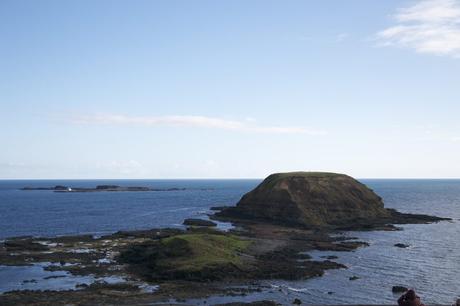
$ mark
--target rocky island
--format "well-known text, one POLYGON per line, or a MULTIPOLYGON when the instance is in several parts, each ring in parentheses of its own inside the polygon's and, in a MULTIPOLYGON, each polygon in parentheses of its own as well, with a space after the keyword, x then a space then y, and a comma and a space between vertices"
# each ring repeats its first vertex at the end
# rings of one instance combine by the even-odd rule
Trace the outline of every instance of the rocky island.
POLYGON ((333 229, 364 229, 384 227, 393 224, 422 223, 440 221, 444 218, 422 215, 400 213, 395 210, 385 208, 381 197, 363 184, 349 176, 342 174, 318 172, 292 172, 272 174, 253 190, 244 195, 235 207, 222 208, 215 217, 219 219, 230 220, 248 220, 280 224, 291 227, 333 229))
POLYGON ((235 207, 219 207, 211 219, 233 222, 236 228, 226 233, 214 228, 210 222, 200 222, 194 219, 185 220, 188 229, 157 229, 145 231, 121 232, 101 237, 83 236, 48 238, 19 237, 7 240, 0 244, 0 265, 27 265, 46 262, 52 263, 47 269, 66 271, 74 275, 118 276, 126 281, 116 285, 104 282, 80 286, 78 290, 45 292, 41 291, 13 291, 0 295, 0 304, 13 304, 23 302, 56 304, 75 303, 111 304, 115 303, 136 304, 167 301, 171 298, 180 299, 203 297, 214 294, 235 295, 264 289, 257 283, 261 280, 272 279, 294 280, 320 276, 328 269, 347 268, 341 264, 333 261, 334 257, 319 261, 311 260, 308 252, 312 250, 350 251, 368 245, 351 237, 331 235, 346 229, 365 230, 396 230, 393 224, 438 222, 446 219, 423 215, 404 214, 385 208, 381 198, 365 185, 346 175, 332 173, 295 172, 270 175, 257 187, 243 196, 235 207), (150 292, 144 291, 145 285, 158 285, 157 289, 150 292))
POLYGON ((155 188, 134 186, 130 186, 124 187, 126 186, 110 185, 98 185, 94 188, 77 187, 73 187, 60 185, 57 185, 53 187, 24 187, 20 189, 24 191, 43 190, 48 190, 56 192, 125 192, 130 191, 128 192, 153 191, 181 191, 186 189, 184 188, 155 188))

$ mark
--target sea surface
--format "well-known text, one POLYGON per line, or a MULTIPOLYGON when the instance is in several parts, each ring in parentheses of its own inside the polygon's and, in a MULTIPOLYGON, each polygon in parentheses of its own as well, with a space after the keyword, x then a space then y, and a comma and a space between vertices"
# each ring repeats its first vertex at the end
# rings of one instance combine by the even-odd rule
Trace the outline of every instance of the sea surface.
MULTIPOLYGON (((207 300, 207 304, 231 301, 248 301, 273 298, 283 304, 291 304, 294 298, 300 298, 304 303, 327 304, 358 304, 394 303, 398 296, 391 292, 392 285, 400 285, 415 288, 425 303, 437 303, 450 304, 460 296, 460 180, 396 180, 362 179, 361 181, 370 187, 384 199, 385 206, 405 212, 429 214, 452 218, 454 221, 423 225, 404 225, 402 231, 390 232, 379 231, 365 232, 347 232, 342 234, 370 243, 369 247, 361 248, 353 252, 323 252, 315 251, 310 253, 315 259, 324 260, 321 256, 334 255, 349 268, 329 271, 324 276, 304 281, 264 281, 265 290, 242 297, 212 297, 207 300), (408 249, 394 247, 395 243, 410 244, 408 249), (353 276, 358 276, 357 280, 348 280, 353 276)), ((100 235, 122 230, 145 229, 159 227, 182 227, 182 220, 189 217, 206 218, 212 206, 234 205, 242 195, 256 186, 261 180, 2 180, 0 184, 0 239, 17 236, 52 236, 90 233, 100 235), (76 187, 94 187, 101 184, 112 184, 124 186, 145 186, 155 188, 187 188, 179 191, 74 193, 58 193, 51 191, 20 191, 23 186, 46 187, 61 185, 76 187)), ((38 265, 29 268, 0 266, 0 293, 8 290, 40 288, 41 284, 31 284, 23 281, 44 273, 42 268, 38 265)), ((43 288, 67 289, 72 279, 63 277, 44 284, 43 288)), ((192 300, 193 304, 202 304, 203 300, 192 300)))

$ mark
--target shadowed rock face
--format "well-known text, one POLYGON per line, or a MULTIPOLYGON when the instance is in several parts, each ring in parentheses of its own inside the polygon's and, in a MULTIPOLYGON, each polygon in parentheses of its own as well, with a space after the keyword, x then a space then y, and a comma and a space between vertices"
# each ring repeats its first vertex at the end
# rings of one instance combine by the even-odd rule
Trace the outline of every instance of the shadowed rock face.
POLYGON ((247 217, 263 219, 286 223, 309 226, 338 225, 344 225, 365 220, 372 220, 390 217, 390 212, 385 209, 381 198, 363 184, 349 176, 343 174, 308 172, 275 173, 268 177, 256 188, 242 197, 236 207, 223 210, 221 215, 238 215, 247 217))

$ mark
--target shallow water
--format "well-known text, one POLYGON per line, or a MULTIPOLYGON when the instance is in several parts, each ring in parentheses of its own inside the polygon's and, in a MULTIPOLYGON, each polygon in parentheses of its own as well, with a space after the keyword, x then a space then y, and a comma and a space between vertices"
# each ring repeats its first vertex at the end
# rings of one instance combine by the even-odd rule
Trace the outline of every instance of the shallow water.
POLYGON ((76 289, 76 284, 84 284, 88 285, 95 281, 94 277, 86 276, 74 276, 67 272, 63 271, 47 271, 43 269, 52 263, 41 263, 28 266, 0 266, 0 293, 13 290, 63 290, 76 289))
MULTIPOLYGON (((370 243, 369 247, 359 249, 354 252, 313 252, 312 256, 339 255, 338 261, 347 265, 350 269, 328 271, 325 276, 304 281, 291 282, 281 281, 264 282, 270 289, 243 297, 215 297, 208 299, 207 304, 230 301, 273 299, 285 304, 297 297, 305 303, 332 304, 363 303, 393 303, 397 297, 390 292, 393 285, 402 285, 415 288, 425 303, 452 303, 460 294, 460 278, 456 275, 460 268, 460 180, 361 180, 382 196, 386 205, 404 212, 423 213, 453 218, 455 221, 426 225, 405 225, 403 231, 391 232, 361 232, 345 233, 370 243), (408 249, 395 248, 394 243, 403 243, 411 245, 408 249), (350 276, 359 276, 358 280, 350 281, 350 276)), ((0 238, 27 235, 48 236, 85 233, 107 233, 122 229, 136 229, 169 226, 180 226, 185 217, 204 217, 211 206, 231 205, 237 202, 242 195, 258 184, 258 180, 194 180, 140 181, 0 181, 0 238), (183 187, 190 189, 183 191, 161 192, 88 193, 55 193, 48 191, 17 191, 22 186, 52 186, 60 184, 82 187, 91 187, 104 182, 127 186, 146 186, 158 188, 183 187)), ((0 268, 0 280, 7 278, 0 268)), ((20 274, 23 279, 30 279, 25 272, 20 274)), ((193 304, 203 304, 202 300, 192 300, 193 304)))

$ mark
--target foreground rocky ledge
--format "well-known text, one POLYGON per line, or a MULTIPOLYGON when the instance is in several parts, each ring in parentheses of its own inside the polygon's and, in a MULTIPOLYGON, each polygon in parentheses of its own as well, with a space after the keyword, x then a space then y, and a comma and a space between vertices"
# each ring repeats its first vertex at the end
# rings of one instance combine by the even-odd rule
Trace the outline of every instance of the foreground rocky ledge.
POLYGON ((5 240, 0 246, 0 265, 27 265, 46 262, 51 263, 44 269, 52 271, 66 271, 74 275, 91 275, 99 277, 115 276, 127 280, 119 284, 112 284, 97 282, 91 285, 80 285, 76 291, 14 291, 0 295, 0 304, 14 303, 18 301, 22 303, 71 303, 82 300, 100 303, 112 303, 122 297, 126 304, 168 300, 171 296, 178 299, 189 298, 200 298, 212 294, 225 294, 238 295, 261 289, 257 284, 257 280, 274 278, 281 279, 299 279, 322 275, 326 269, 345 268, 345 266, 329 260, 321 261, 310 261, 308 255, 302 253, 313 249, 349 251, 366 244, 353 241, 346 241, 342 238, 332 238, 324 232, 298 230, 265 224, 247 225, 244 229, 226 233, 206 228, 192 227, 186 231, 174 229, 156 229, 144 231, 121 232, 96 238, 88 235, 51 238, 40 238, 22 237, 5 240), (147 285, 159 285, 158 289, 152 292, 146 292, 141 289, 147 285))

